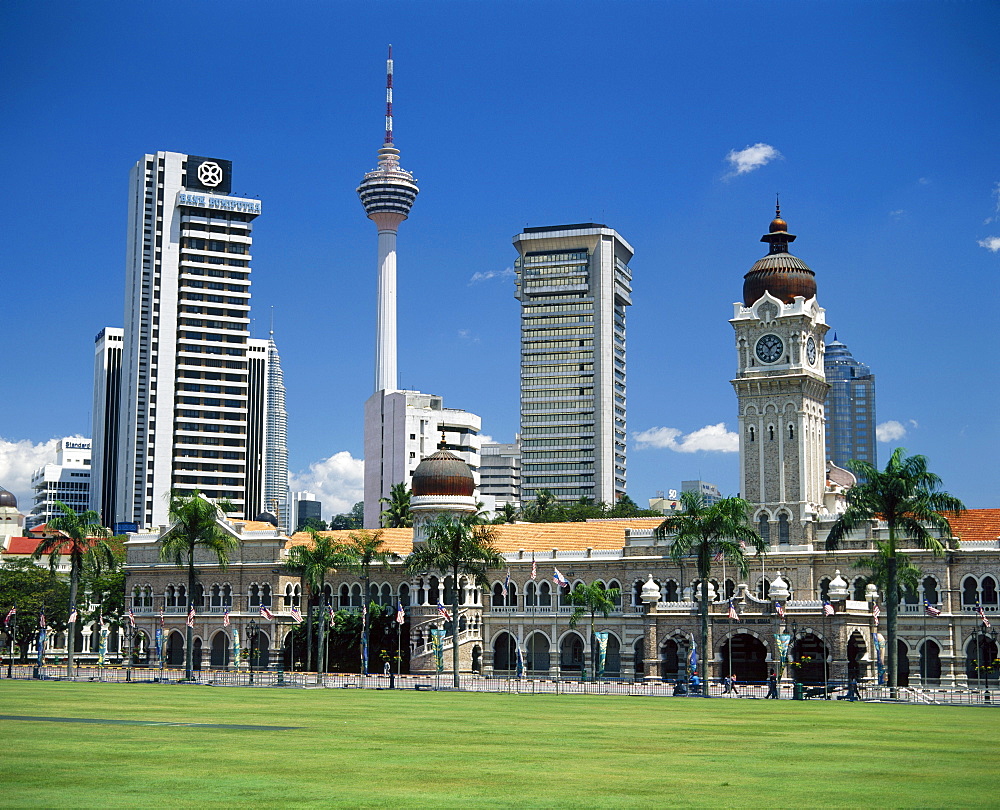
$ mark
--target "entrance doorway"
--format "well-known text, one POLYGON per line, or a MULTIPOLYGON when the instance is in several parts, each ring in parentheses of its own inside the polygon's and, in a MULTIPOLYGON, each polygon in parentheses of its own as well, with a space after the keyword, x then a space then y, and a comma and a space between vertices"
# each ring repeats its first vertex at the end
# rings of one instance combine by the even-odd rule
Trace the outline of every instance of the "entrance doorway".
POLYGON ((721 651, 722 657, 721 675, 729 676, 730 670, 739 682, 745 683, 752 682, 764 682, 767 677, 767 648, 761 640, 751 634, 739 631, 724 643, 721 651))

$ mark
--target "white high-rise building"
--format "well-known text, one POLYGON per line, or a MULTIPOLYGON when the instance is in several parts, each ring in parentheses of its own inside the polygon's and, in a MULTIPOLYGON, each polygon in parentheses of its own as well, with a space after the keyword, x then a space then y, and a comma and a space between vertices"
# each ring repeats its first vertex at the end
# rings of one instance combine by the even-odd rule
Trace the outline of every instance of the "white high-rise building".
POLYGON ((248 453, 248 358, 252 221, 261 213, 261 201, 231 196, 231 161, 166 152, 145 155, 131 170, 118 476, 117 521, 147 526, 166 524, 170 491, 199 491, 209 497, 230 499, 239 515, 251 512, 258 504, 247 503, 248 453))
POLYGON ((479 492, 481 497, 493 496, 497 509, 508 503, 520 508, 521 500, 521 451, 520 436, 516 436, 514 443, 485 443, 481 445, 481 462, 479 470, 479 492))
POLYGON ((516 296, 521 303, 521 494, 524 502, 535 498, 539 490, 549 490, 557 499, 572 501, 584 496, 612 505, 626 492, 626 307, 631 304, 631 271, 628 265, 635 251, 616 231, 598 223, 527 228, 512 240, 520 255, 515 262, 516 296))
POLYGON ((247 515, 252 518, 262 511, 277 517, 279 529, 288 532, 291 522, 288 483, 287 415, 285 405, 285 390, 278 351, 272 334, 267 340, 251 338, 248 343, 249 373, 248 454, 247 496, 247 515))
POLYGON ((25 520, 25 527, 29 529, 44 523, 63 513, 54 504, 58 500, 80 514, 89 508, 91 480, 91 439, 77 437, 68 437, 59 440, 56 445, 56 459, 33 472, 31 483, 34 501, 31 513, 25 520))
POLYGON ((93 398, 92 455, 92 465, 90 499, 89 507, 99 515, 104 526, 112 527, 116 516, 116 501, 118 485, 118 459, 120 428, 121 377, 123 345, 123 329, 115 327, 105 327, 95 338, 95 365, 93 398))

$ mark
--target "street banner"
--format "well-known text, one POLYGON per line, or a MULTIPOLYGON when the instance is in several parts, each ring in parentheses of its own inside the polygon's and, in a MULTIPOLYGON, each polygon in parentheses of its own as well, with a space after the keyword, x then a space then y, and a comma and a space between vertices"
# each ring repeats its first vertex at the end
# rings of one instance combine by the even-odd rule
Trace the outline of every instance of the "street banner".
POLYGON ((46 627, 42 624, 39 629, 37 639, 37 663, 38 667, 42 667, 44 662, 44 650, 47 633, 46 627))
POLYGON ((235 669, 239 670, 241 658, 241 650, 240 637, 238 628, 234 626, 232 630, 232 640, 233 660, 235 669))
POLYGON ((155 637, 154 642, 157 661, 162 664, 163 658, 163 628, 158 626, 155 630, 155 637))
POLYGON ((883 651, 884 639, 881 634, 875 632, 873 639, 876 655, 877 675, 879 685, 885 685, 885 668, 883 658, 883 651))
POLYGON ((437 672, 441 674, 444 670, 443 651, 443 640, 446 634, 446 630, 439 628, 431 628, 430 632, 435 659, 437 672))
POLYGON ((781 679, 788 660, 788 654, 792 638, 791 634, 783 633, 774 635, 779 655, 779 664, 778 679, 781 679))
POLYGON ((108 627, 101 621, 99 632, 98 665, 100 667, 104 667, 106 663, 107 644, 108 634, 108 627))
POLYGON ((605 670, 606 663, 607 645, 609 634, 607 631, 599 631, 594 634, 598 644, 597 678, 602 678, 605 670))

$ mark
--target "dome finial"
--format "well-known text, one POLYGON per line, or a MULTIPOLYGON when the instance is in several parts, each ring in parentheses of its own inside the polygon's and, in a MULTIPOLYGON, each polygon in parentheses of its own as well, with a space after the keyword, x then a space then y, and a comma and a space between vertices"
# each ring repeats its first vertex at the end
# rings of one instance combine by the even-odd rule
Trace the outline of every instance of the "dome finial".
POLYGON ((438 445, 439 450, 447 450, 446 435, 445 431, 442 425, 441 432, 441 438, 438 445))
POLYGON ((778 192, 776 192, 776 219, 781 219, 780 206, 780 196, 778 192))

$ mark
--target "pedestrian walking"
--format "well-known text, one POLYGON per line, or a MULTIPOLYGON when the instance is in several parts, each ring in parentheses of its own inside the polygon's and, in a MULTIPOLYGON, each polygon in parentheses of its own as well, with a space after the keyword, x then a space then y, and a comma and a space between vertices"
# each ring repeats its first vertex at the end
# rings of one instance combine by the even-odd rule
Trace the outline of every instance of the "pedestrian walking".
POLYGON ((723 694, 726 695, 730 693, 732 688, 732 684, 729 676, 723 676, 722 680, 723 690, 723 694))
POLYGON ((729 689, 732 695, 737 697, 741 697, 737 685, 737 679, 735 675, 731 675, 729 683, 729 689))
POLYGON ((774 671, 770 671, 767 679, 768 689, 765 699, 779 699, 777 678, 774 671))

